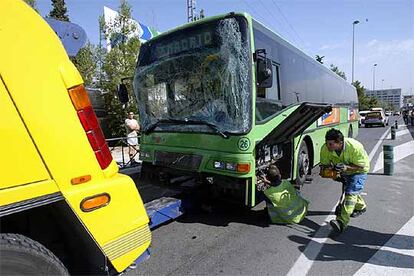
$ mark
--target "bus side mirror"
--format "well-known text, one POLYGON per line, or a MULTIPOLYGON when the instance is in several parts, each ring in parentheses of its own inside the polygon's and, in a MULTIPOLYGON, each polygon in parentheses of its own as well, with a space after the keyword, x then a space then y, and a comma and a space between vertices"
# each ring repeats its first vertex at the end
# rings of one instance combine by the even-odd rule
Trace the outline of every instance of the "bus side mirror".
POLYGON ((129 100, 128 91, 126 84, 122 83, 118 85, 118 97, 120 102, 124 104, 128 103, 129 100))
POLYGON ((268 88, 272 87, 273 73, 272 64, 271 59, 258 57, 257 62, 257 75, 256 73, 257 79, 257 86, 260 88, 268 88))

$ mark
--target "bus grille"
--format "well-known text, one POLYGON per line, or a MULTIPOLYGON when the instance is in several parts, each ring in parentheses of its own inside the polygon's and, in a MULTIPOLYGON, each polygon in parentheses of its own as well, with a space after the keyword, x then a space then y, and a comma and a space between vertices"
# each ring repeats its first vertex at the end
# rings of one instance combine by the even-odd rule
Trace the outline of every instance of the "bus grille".
POLYGON ((151 234, 148 224, 136 229, 114 240, 103 246, 103 251, 111 261, 141 246, 146 243, 151 241, 151 234))
POLYGON ((174 168, 197 171, 200 166, 202 160, 202 156, 198 155, 178 153, 168 152, 164 152, 156 151, 155 154, 155 165, 156 165, 174 168))

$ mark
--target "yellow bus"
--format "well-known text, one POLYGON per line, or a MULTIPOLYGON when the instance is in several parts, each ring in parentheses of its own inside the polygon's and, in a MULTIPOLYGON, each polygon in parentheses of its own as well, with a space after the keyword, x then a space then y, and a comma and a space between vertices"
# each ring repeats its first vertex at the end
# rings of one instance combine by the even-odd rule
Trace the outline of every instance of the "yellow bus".
POLYGON ((149 220, 140 196, 131 178, 118 173, 118 166, 113 160, 91 105, 79 73, 69 59, 59 39, 45 21, 32 9, 22 1, 12 0, 1 0, 0 5, 0 106, 1 113, 0 130, 1 157, 0 162, 0 271, 2 275, 13 275, 36 274, 42 275, 89 274, 116 274, 126 270, 136 259, 145 257, 151 240, 151 235, 148 225, 149 220))

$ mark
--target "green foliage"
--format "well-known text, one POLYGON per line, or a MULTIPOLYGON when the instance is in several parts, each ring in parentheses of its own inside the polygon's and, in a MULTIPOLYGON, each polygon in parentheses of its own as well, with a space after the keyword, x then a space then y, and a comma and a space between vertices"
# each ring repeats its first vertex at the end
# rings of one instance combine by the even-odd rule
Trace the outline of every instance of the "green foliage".
POLYGON ((98 48, 90 43, 89 42, 82 48, 81 48, 75 57, 71 59, 74 64, 77 68, 81 75, 84 81, 85 86, 93 87, 97 76, 98 58, 98 48))
POLYGON ((322 64, 323 64, 323 59, 325 56, 316 55, 316 57, 315 57, 318 62, 322 64))
POLYGON ((37 11, 36 6, 36 0, 23 0, 36 11, 37 11))
POLYGON ((101 29, 105 38, 113 39, 121 37, 118 41, 119 43, 113 46, 109 53, 100 53, 100 59, 102 59, 102 78, 99 85, 105 94, 104 98, 107 114, 106 137, 120 137, 125 136, 124 120, 128 111, 132 111, 137 113, 137 107, 135 97, 132 90, 132 78, 134 74, 135 67, 140 47, 140 42, 138 37, 134 33, 138 27, 130 21, 131 17, 131 7, 125 0, 121 0, 120 5, 118 10, 119 14, 115 19, 114 23, 110 25, 106 25, 101 17, 100 22, 101 29), (125 82, 129 89, 129 101, 125 106, 118 101, 117 94, 117 89, 123 78, 128 78, 125 82))
POLYGON ((338 75, 345 80, 347 80, 347 79, 344 72, 339 69, 338 67, 333 64, 331 64, 330 67, 330 69, 338 75))
POLYGON ((200 20, 204 18, 205 18, 205 14, 204 9, 201 9, 198 16, 196 13, 193 17, 192 21, 195 21, 200 20))
POLYGON ((63 21, 70 21, 69 18, 69 16, 67 14, 67 10, 65 2, 65 0, 52 0, 52 9, 49 14, 48 16, 55 19, 63 21))
POLYGON ((359 110, 368 110, 373 107, 379 107, 381 106, 381 102, 376 98, 372 97, 367 97, 365 94, 365 88, 361 83, 360 81, 356 80, 352 85, 356 88, 358 96, 359 106, 359 110))

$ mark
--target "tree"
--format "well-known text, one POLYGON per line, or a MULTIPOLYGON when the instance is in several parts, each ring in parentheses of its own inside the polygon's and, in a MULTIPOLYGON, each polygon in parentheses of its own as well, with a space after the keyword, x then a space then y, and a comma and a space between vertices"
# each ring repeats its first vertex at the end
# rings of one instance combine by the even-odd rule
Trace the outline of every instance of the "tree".
POLYGON ((377 107, 382 106, 382 104, 377 98, 371 97, 367 97, 365 94, 365 88, 361 83, 360 81, 356 80, 352 85, 356 88, 358 96, 359 106, 359 110, 368 110, 373 107, 377 107))
POLYGON ((323 64, 323 59, 325 56, 316 55, 316 57, 315 57, 318 62, 322 64, 323 64))
POLYGON ((118 10, 119 14, 111 24, 106 24, 100 17, 100 23, 104 37, 113 42, 111 49, 108 53, 101 53, 98 59, 102 59, 102 74, 100 83, 100 87, 105 93, 104 99, 105 103, 105 108, 107 113, 106 137, 121 137, 125 136, 125 128, 123 124, 126 117, 126 113, 129 111, 137 112, 136 100, 132 91, 132 78, 134 74, 135 67, 140 47, 140 42, 136 33, 137 27, 131 20, 131 7, 126 0, 121 0, 118 10), (118 86, 124 78, 127 78, 127 84, 129 88, 130 99, 127 105, 123 106, 119 101, 117 97, 117 90, 118 86))
POLYGON ((204 9, 201 9, 198 16, 196 13, 193 17, 192 21, 195 21, 205 18, 205 14, 204 9))
POLYGON ((36 11, 37 11, 36 6, 36 0, 23 0, 36 11))
POLYGON ((333 64, 331 64, 330 67, 330 69, 338 75, 345 80, 347 80, 347 79, 344 72, 339 69, 338 67, 333 64))
POLYGON ((97 47, 92 44, 88 42, 83 48, 81 48, 75 57, 71 59, 74 64, 77 68, 83 78, 85 86, 93 87, 95 82, 97 78, 98 56, 98 51, 97 47))
POLYGON ((199 19, 201 19, 205 18, 204 9, 202 9, 200 10, 199 19))
POLYGON ((70 21, 69 18, 69 16, 67 14, 67 10, 65 2, 65 0, 52 0, 52 7, 53 7, 48 16, 55 19, 63 21, 70 21))
POLYGON ((356 89, 358 97, 359 106, 359 110, 365 110, 369 109, 369 100, 365 95, 365 87, 363 86, 362 85, 360 81, 357 80, 352 83, 352 84, 356 89))

